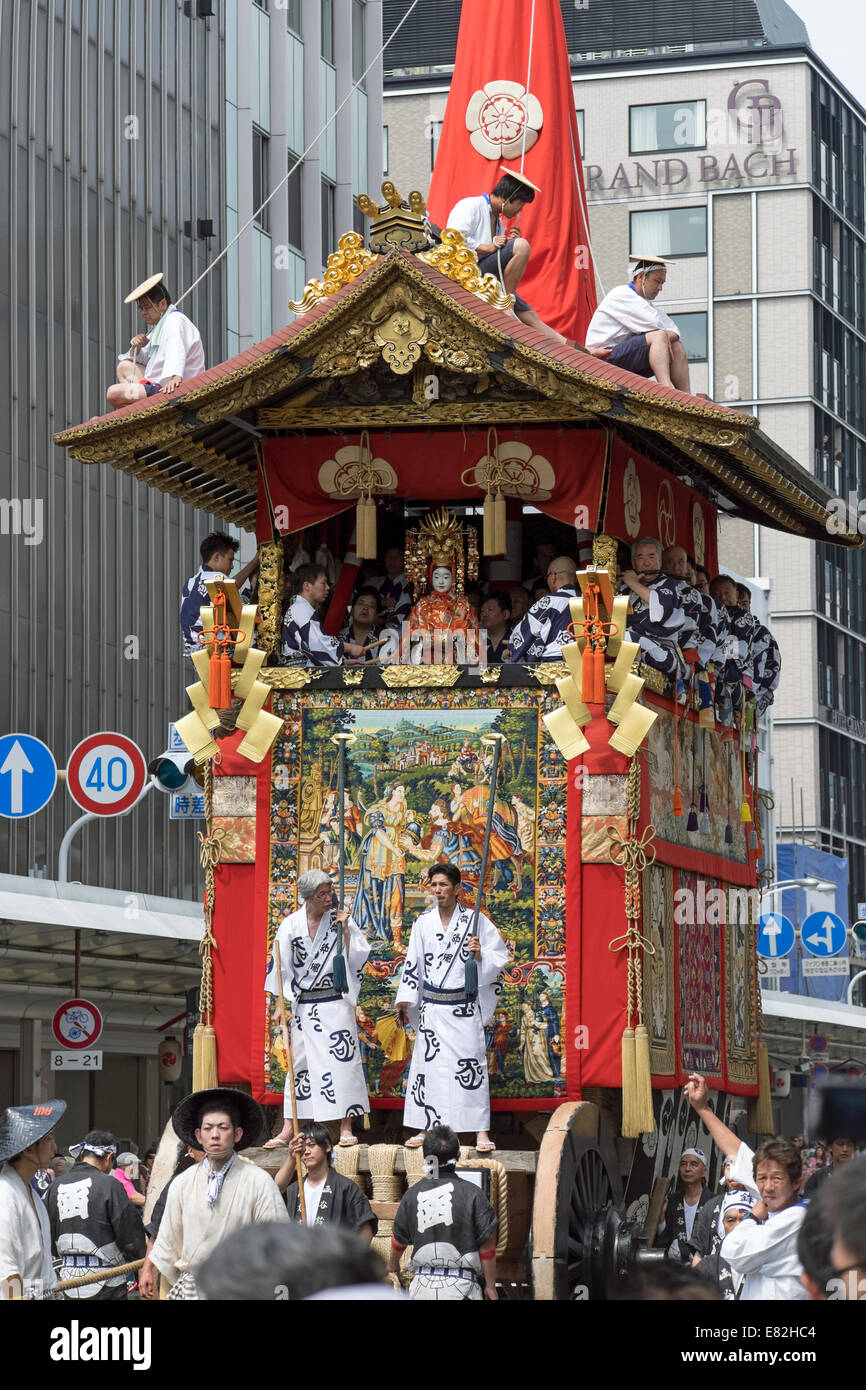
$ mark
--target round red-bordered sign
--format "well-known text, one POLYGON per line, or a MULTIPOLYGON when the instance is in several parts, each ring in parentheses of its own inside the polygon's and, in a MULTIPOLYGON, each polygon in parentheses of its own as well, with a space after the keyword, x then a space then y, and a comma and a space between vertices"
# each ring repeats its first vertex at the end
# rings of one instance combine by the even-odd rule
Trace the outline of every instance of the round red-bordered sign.
POLYGON ((59 1045, 74 1050, 92 1047, 101 1034, 103 1026, 103 1019, 100 1011, 95 1004, 84 999, 70 999, 61 1004, 54 1014, 52 1022, 52 1032, 59 1045))
POLYGON ((102 732, 85 737, 73 750, 67 766, 67 786, 71 796, 82 809, 97 815, 116 815, 129 810, 140 796, 147 778, 147 766, 143 753, 135 743, 124 735, 113 732, 102 732))

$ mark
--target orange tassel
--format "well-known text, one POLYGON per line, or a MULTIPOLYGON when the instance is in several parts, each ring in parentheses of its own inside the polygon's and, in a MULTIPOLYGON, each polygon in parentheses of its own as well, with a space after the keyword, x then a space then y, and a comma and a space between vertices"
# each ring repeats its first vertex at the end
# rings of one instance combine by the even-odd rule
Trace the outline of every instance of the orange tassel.
POLYGON ((674 790, 673 799, 673 815, 677 817, 682 817, 684 813, 682 798, 679 786, 677 785, 674 790))
POLYGON ((582 697, 585 704, 596 704, 604 702, 604 655, 600 648, 593 648, 591 643, 587 641, 582 658, 582 697))
POLYGON ((210 680, 209 703, 211 708, 218 709, 228 709, 231 704, 231 661, 226 652, 217 652, 211 657, 210 666, 210 680))

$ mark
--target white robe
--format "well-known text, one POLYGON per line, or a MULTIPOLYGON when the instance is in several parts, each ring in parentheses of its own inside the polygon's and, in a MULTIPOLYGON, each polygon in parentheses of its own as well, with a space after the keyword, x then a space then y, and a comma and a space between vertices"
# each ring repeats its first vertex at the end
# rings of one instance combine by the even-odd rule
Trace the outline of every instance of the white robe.
POLYGON ((254 1164, 236 1156, 223 1182, 219 1197, 212 1207, 207 1202, 209 1172, 207 1162, 197 1164, 174 1179, 168 1191, 164 1214, 149 1258, 172 1285, 183 1273, 195 1270, 221 1241, 233 1231, 254 1223, 289 1220, 285 1203, 272 1177, 254 1164))
MULTIPOLYGON (((349 917, 350 943, 345 956, 349 992, 340 999, 316 1003, 298 1003, 300 991, 332 987, 337 931, 330 912, 324 915, 312 940, 309 934, 305 904, 281 922, 275 937, 280 949, 284 996, 292 1014, 291 1038, 298 1119, 336 1120, 369 1112, 369 1099, 362 1066, 355 1013, 364 966, 371 948, 357 924, 349 917)), ((278 990, 274 955, 269 959, 265 990, 275 996, 278 990)), ((283 1114, 292 1115, 287 1078, 283 1114)))
POLYGON ((31 1190, 9 1163, 5 1163, 0 1172, 0 1300, 25 1297, 39 1298, 54 1286, 56 1279, 51 1260, 51 1236, 49 1218, 42 1198, 31 1190), (8 1278, 17 1274, 24 1287, 7 1283, 8 1278))
MULTIPOLYGON (((804 1271, 797 1252, 797 1236, 807 1208, 803 1205, 797 1205, 776 1213, 770 1213, 764 1223, 745 1218, 724 1238, 720 1250, 720 1257, 730 1265, 736 1284, 737 1276, 745 1276, 739 1301, 775 1300, 802 1301, 810 1299, 798 1276, 804 1271)), ((741 1143, 729 1175, 759 1197, 753 1174, 754 1153, 747 1144, 741 1143)))
POLYGON ((679 335, 676 324, 653 300, 647 299, 629 285, 620 285, 605 296, 593 315, 586 333, 586 347, 612 347, 630 336, 658 330, 664 330, 679 335))
MULTIPOLYGON (((143 364, 145 379, 161 386, 176 376, 185 381, 197 376, 205 371, 205 359, 201 337, 196 327, 188 317, 172 306, 159 322, 163 325, 156 344, 152 342, 154 329, 147 336, 146 345, 139 351, 137 360, 143 364)), ((132 349, 119 356, 118 361, 132 358, 132 349)))
POLYGON ((479 918, 478 931, 482 956, 478 965, 479 997, 473 1002, 442 1003, 423 1000, 424 984, 440 990, 463 990, 466 943, 472 934, 473 911, 458 905, 447 927, 441 924, 438 906, 421 914, 413 926, 395 1003, 407 1003, 416 1038, 407 1085, 404 1120, 413 1129, 427 1129, 435 1123, 449 1124, 455 1131, 477 1131, 489 1128, 490 1104, 484 1026, 492 1018, 501 989, 502 973, 508 958, 507 948, 494 924, 482 914, 479 918))

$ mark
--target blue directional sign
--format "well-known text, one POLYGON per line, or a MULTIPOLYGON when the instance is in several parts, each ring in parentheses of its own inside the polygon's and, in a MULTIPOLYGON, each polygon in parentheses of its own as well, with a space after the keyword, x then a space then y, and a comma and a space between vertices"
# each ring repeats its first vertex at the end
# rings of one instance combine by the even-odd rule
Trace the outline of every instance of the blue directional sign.
POLYGON ((52 797, 57 782, 57 768, 51 752, 42 741, 30 735, 11 733, 0 738, 0 815, 7 818, 26 818, 41 810, 52 797))
POLYGON ((838 915, 824 911, 812 912, 805 920, 801 930, 801 942, 806 951, 817 957, 829 957, 839 954, 846 944, 847 934, 846 924, 838 915))
POLYGON ((792 922, 781 913, 762 914, 759 920, 759 927, 757 941, 757 953, 763 957, 771 959, 785 956, 791 951, 795 940, 795 930, 792 922))

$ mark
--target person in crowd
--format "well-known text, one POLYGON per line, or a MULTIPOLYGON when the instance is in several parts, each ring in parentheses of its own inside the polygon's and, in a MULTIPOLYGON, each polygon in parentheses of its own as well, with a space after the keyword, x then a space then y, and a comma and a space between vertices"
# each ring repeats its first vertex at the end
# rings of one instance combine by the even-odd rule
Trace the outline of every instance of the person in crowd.
POLYGON ((136 302, 142 318, 151 331, 133 336, 128 351, 118 358, 117 382, 108 388, 107 397, 109 404, 116 409, 158 393, 171 395, 182 382, 200 375, 205 369, 205 357, 201 337, 194 323, 174 305, 160 272, 148 278, 126 297, 126 304, 136 302))
POLYGON ((472 609, 476 618, 479 618, 481 608, 484 601, 483 589, 477 584, 467 584, 464 588, 464 596, 472 609))
POLYGON ((632 547, 632 568, 623 571, 620 592, 631 591, 630 613, 627 631, 628 640, 638 643, 641 649, 641 661, 673 680, 678 679, 686 669, 680 646, 680 638, 685 629, 690 637, 694 630, 690 623, 687 628, 677 581, 662 570, 662 545, 652 537, 642 537, 632 547))
MULTIPOLYGON (((54 1249, 61 1262, 60 1282, 105 1270, 106 1279, 63 1292, 66 1299, 124 1300, 127 1296, 127 1274, 110 1275, 111 1268, 143 1258, 145 1254, 145 1237, 140 1214, 119 1183, 112 1180, 112 1165, 118 1144, 114 1135, 106 1131, 93 1130, 70 1149, 75 1161, 73 1167, 51 1187, 46 1198, 54 1249)), ((145 1199, 136 1193, 142 1205, 145 1199)))
POLYGON ((137 1155, 130 1152, 125 1152, 118 1155, 115 1161, 115 1167, 111 1170, 111 1174, 122 1186, 129 1200, 136 1206, 143 1207, 146 1199, 137 1185, 140 1177, 140 1163, 137 1155))
POLYGON ((853 1138, 849 1136, 836 1135, 828 1140, 829 1163, 819 1166, 808 1179, 803 1190, 804 1198, 808 1200, 816 1196, 829 1178, 855 1158, 856 1150, 853 1138))
POLYGON ((781 661, 778 647, 768 629, 739 605, 736 582, 728 575, 721 574, 711 582, 711 594, 718 605, 722 605, 727 612, 728 632, 725 642, 725 662, 722 675, 724 711, 720 723, 731 724, 728 703, 734 716, 740 711, 744 699, 753 699, 756 712, 762 714, 772 702, 780 679, 781 661))
POLYGON ((695 564, 695 579, 694 586, 701 593, 707 597, 710 593, 710 577, 709 572, 704 565, 695 564))
POLYGON ((713 1194, 707 1187, 705 1181, 707 1169, 706 1156, 702 1150, 692 1147, 683 1151, 679 1166, 679 1187, 669 1197, 666 1213, 658 1229, 655 1244, 665 1248, 673 1258, 683 1258, 691 1241, 696 1215, 704 1205, 713 1202, 713 1194))
POLYGON ((370 580, 369 585, 377 590, 380 603, 380 623, 382 627, 388 627, 399 631, 403 623, 408 617, 412 607, 413 596, 412 585, 404 571, 404 550, 402 546, 390 545, 385 549, 384 558, 385 576, 370 580))
POLYGON ((531 605, 529 594, 523 584, 511 588, 508 593, 508 597, 511 609, 511 620, 513 624, 519 623, 528 612, 531 605))
POLYGON ((826 1211, 833 1238, 831 1253, 832 1271, 832 1292, 839 1298, 862 1301, 866 1295, 866 1159, 862 1156, 844 1166, 821 1191, 820 1200, 826 1201, 826 1211))
POLYGON ((510 647, 508 642, 511 614, 511 605, 507 594, 495 590, 482 604, 480 610, 480 622, 486 638, 486 659, 488 664, 499 664, 510 659, 510 647))
POLYGON ((752 592, 748 585, 739 582, 736 586, 739 607, 754 620, 754 629, 753 648, 756 653, 755 678, 755 704, 757 715, 762 714, 774 700, 774 693, 779 684, 781 669, 781 656, 779 647, 769 629, 756 618, 752 612, 752 592))
POLYGON ((301 1221, 297 1174, 297 1156, 301 1157, 305 1168, 304 1193, 307 1225, 311 1227, 332 1224, 347 1227, 368 1244, 375 1234, 376 1220, 369 1201, 356 1183, 340 1174, 334 1167, 333 1147, 326 1126, 308 1122, 290 1142, 288 1157, 275 1178, 278 1189, 284 1194, 290 1221, 301 1221))
POLYGON ((743 1219, 750 1214, 753 1203, 752 1195, 742 1189, 723 1196, 721 1209, 717 1218, 715 1233, 718 1238, 709 1254, 701 1256, 696 1254, 693 1264, 700 1276, 721 1290, 723 1298, 728 1302, 739 1298, 744 1277, 742 1273, 736 1274, 721 1256, 721 1247, 725 1239, 743 1219))
POLYGON ((200 1265, 197 1278, 201 1297, 208 1301, 298 1301, 341 1298, 367 1302, 371 1300, 403 1301, 405 1296, 385 1282, 385 1266, 376 1252, 345 1227, 330 1225, 311 1228, 283 1222, 258 1224, 234 1232, 200 1265))
POLYGON ((565 344, 567 340, 541 320, 539 316, 516 291, 529 263, 531 247, 527 239, 517 234, 505 235, 500 218, 510 219, 518 218, 524 206, 534 201, 539 189, 524 175, 500 166, 502 175, 491 192, 460 199, 448 215, 447 228, 460 232, 467 246, 476 253, 479 271, 500 279, 506 291, 515 296, 514 314, 524 323, 560 344, 565 344))
POLYGON ((647 378, 654 376, 659 385, 690 392, 688 359, 676 324, 655 302, 666 282, 668 267, 675 263, 659 257, 650 255, 630 258, 635 264, 628 283, 617 287, 606 295, 594 313, 587 331, 587 350, 626 371, 647 378))
POLYGON ((510 636, 511 658, 512 662, 536 662, 559 659, 562 647, 574 641, 568 630, 572 621, 569 603, 576 595, 577 569, 574 559, 561 555, 550 563, 546 577, 550 592, 533 604, 526 615, 513 629, 510 636))
POLYGON ((695 1269, 672 1260, 662 1260, 635 1267, 623 1282, 614 1285, 609 1295, 612 1301, 722 1301, 723 1295, 718 1286, 710 1283, 695 1269))
POLYGON ((557 547, 554 543, 543 541, 536 546, 533 554, 532 571, 530 576, 524 583, 523 587, 531 596, 537 587, 541 583, 547 587, 547 577, 548 571, 557 558, 557 547))
POLYGON ((239 571, 237 575, 231 576, 240 542, 227 533, 215 532, 205 537, 200 546, 201 565, 196 573, 186 582, 181 597, 180 623, 185 652, 190 656, 204 649, 197 638, 202 629, 200 608, 211 603, 206 584, 232 577, 239 591, 249 576, 258 569, 259 560, 257 556, 239 571))
MULTIPOLYGON (((384 633, 380 619, 380 601, 379 592, 370 585, 365 585, 356 591, 351 604, 349 618, 339 634, 339 639, 344 645, 349 642, 362 648, 375 644, 384 633)), ((380 646, 365 652, 357 660, 363 663, 374 663, 383 661, 384 646, 380 646)))
POLYGON ((733 1176, 758 1198, 748 1216, 722 1242, 720 1254, 735 1276, 745 1275, 739 1297, 742 1302, 769 1299, 803 1300, 809 1297, 800 1280, 802 1269, 797 1252, 797 1238, 806 1208, 800 1203, 798 1190, 801 1174, 800 1152, 786 1139, 773 1139, 763 1143, 755 1153, 716 1116, 709 1104, 709 1094, 705 1079, 693 1072, 684 1088, 684 1093, 721 1151, 734 1155, 733 1176))
POLYGON ((33 1106, 8 1107, 0 1116, 0 1267, 0 1299, 40 1299, 53 1288, 57 1280, 53 1269, 50 1221, 45 1204, 32 1190, 31 1183, 35 1173, 48 1167, 57 1151, 53 1131, 67 1109, 65 1101, 52 1099, 33 1106))
MULTIPOLYGON (((271 955, 264 988, 273 997, 282 992, 292 1009, 291 1039, 295 1076, 295 1095, 298 1116, 303 1119, 340 1121, 340 1143, 344 1148, 358 1143, 352 1132, 353 1116, 369 1112, 369 1099, 363 1073, 355 1015, 363 969, 370 952, 370 944, 348 911, 336 908, 333 887, 329 875, 318 868, 300 874, 297 885, 299 908, 281 921, 275 939, 280 949, 282 983, 277 975, 275 953, 271 955), (348 988, 343 994, 335 987, 335 960, 342 944, 348 988)), ((288 1088, 284 1098, 284 1123, 279 1135, 268 1142, 267 1148, 288 1143, 293 1136, 292 1101, 288 1088)))
POLYGON ((452 863, 438 863, 430 869, 429 884, 434 904, 415 919, 396 997, 397 1020, 404 1027, 413 1026, 417 1033, 406 1090, 404 1122, 418 1131, 407 1143, 411 1147, 421 1147, 425 1130, 434 1124, 450 1123, 457 1131, 475 1131, 477 1152, 490 1153, 496 1148, 489 1135, 490 1098, 484 1027, 493 1016, 508 952, 497 927, 481 912, 475 935, 472 931, 473 913, 459 902, 461 871, 452 863), (465 967, 470 955, 475 958, 478 984, 477 997, 467 992, 465 967))
POLYGON ((324 633, 316 612, 329 596, 330 586, 324 567, 314 564, 300 566, 294 574, 293 586, 295 597, 283 620, 282 629, 281 654, 283 664, 322 666, 342 664, 346 657, 361 658, 364 654, 359 643, 348 641, 324 633))
MULTIPOLYGON (((732 1175, 734 1163, 734 1155, 729 1155, 725 1158, 721 1183, 722 1190, 712 1201, 701 1206, 695 1218, 689 1245, 697 1252, 697 1258, 716 1253, 723 1237, 718 1224, 725 1198, 735 1192, 742 1193, 746 1190, 732 1175)), ((750 1205, 753 1199, 751 1194, 747 1194, 750 1205)))
POLYGON ((696 573, 683 546, 670 546, 663 553, 662 564, 666 573, 678 580, 679 595, 685 619, 683 628, 679 636, 679 644, 697 687, 700 708, 712 711, 713 705, 711 674, 715 664, 721 659, 724 625, 713 599, 709 595, 703 596, 691 581, 696 573))
POLYGON ((409 1187, 402 1198, 393 1222, 389 1271, 396 1274, 403 1252, 411 1245, 409 1298, 420 1301, 496 1300, 496 1213, 479 1187, 460 1177, 455 1171, 460 1152, 459 1138, 449 1126, 437 1124, 424 1136, 425 1178, 409 1187))
POLYGON ((797 1253, 803 1268, 801 1281, 812 1301, 825 1301, 831 1291, 830 1284, 834 1276, 832 1259, 833 1233, 826 1190, 820 1190, 809 1203, 798 1234, 797 1253))
POLYGON ((142 1298, 153 1298, 155 1286, 154 1267, 171 1284, 168 1299, 189 1300, 197 1298, 195 1270, 228 1234, 239 1227, 258 1222, 289 1220, 284 1203, 272 1178, 260 1168, 239 1158, 239 1150, 257 1143, 265 1123, 259 1104, 238 1090, 220 1087, 196 1092, 179 1103, 172 1115, 173 1128, 183 1144, 204 1149, 205 1160, 176 1177, 169 1190, 161 1223, 147 1263, 140 1272, 139 1283, 142 1298))

